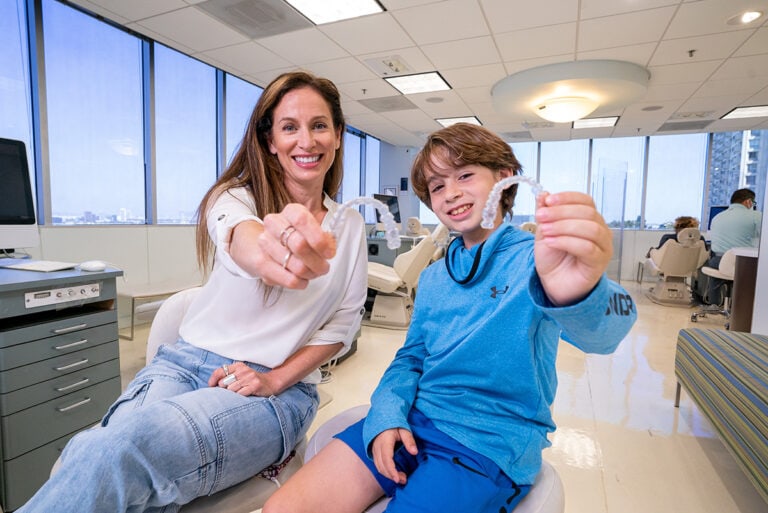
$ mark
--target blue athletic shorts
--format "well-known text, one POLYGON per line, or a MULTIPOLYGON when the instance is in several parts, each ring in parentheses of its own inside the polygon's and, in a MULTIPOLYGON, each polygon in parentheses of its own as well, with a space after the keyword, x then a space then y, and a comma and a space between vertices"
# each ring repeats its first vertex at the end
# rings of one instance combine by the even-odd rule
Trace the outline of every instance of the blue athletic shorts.
POLYGON ((335 436, 349 446, 367 466, 391 501, 387 507, 387 513, 424 512, 443 513, 453 511, 480 513, 509 513, 530 490, 530 485, 518 485, 508 478, 492 460, 463 446, 447 435, 436 429, 433 423, 419 411, 412 409, 408 421, 418 447, 418 454, 412 457, 403 446, 396 448, 394 458, 397 469, 409 476, 406 485, 398 485, 378 472, 372 459, 368 457, 361 432, 365 418, 335 436))

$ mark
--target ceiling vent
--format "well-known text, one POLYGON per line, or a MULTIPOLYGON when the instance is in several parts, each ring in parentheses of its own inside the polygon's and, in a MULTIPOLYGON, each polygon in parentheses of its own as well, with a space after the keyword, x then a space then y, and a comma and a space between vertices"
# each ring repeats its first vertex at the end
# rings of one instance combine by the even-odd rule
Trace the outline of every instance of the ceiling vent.
POLYGON ((405 110, 416 109, 417 107, 409 100, 403 96, 399 95, 397 96, 385 97, 359 100, 359 103, 371 110, 378 113, 405 110))
POLYGON ((517 131, 515 132, 505 132, 501 134, 502 138, 506 141, 515 140, 519 141, 524 140, 532 140, 532 134, 528 131, 517 131))
POLYGON ((715 111, 694 111, 690 112, 677 112, 670 116, 669 120, 698 119, 711 119, 714 117, 715 111))
POLYGON ((282 0, 208 0, 195 5, 199 8, 251 38, 261 38, 289 32, 314 26, 309 20, 295 10, 282 0))
POLYGON ((554 123, 547 121, 537 121, 529 122, 531 121, 526 121, 522 123, 523 127, 529 130, 534 129, 550 128, 554 127, 554 123))
POLYGON ((672 122, 664 123, 658 130, 659 132, 680 131, 700 131, 705 129, 708 125, 712 123, 712 120, 707 120, 703 121, 694 121, 672 122))

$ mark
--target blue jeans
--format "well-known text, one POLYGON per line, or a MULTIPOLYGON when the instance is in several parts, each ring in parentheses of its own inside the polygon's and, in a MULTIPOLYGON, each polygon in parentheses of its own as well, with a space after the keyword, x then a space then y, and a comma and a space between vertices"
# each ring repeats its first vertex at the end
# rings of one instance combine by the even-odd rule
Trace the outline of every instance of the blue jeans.
MULTIPOLYGON (((101 428, 87 430, 73 437, 62 453, 60 468, 17 513, 56 512, 60 513, 175 512, 184 504, 197 497, 212 494, 252 477, 266 467, 284 459, 304 436, 316 413, 319 402, 315 385, 299 383, 279 395, 268 397, 244 397, 222 388, 207 386, 208 378, 215 369, 232 361, 180 341, 175 346, 161 346, 153 362, 140 371, 104 417, 101 428)), ((249 363, 256 371, 265 372, 270 369, 249 363)))

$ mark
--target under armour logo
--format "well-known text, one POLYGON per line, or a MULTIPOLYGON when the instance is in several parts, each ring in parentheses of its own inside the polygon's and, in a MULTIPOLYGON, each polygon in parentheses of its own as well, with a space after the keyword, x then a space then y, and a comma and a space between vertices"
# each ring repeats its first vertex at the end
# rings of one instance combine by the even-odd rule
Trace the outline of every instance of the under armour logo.
POLYGON ((507 285, 503 290, 499 290, 494 286, 492 287, 491 288, 491 298, 496 298, 498 294, 502 294, 506 293, 509 288, 507 285))

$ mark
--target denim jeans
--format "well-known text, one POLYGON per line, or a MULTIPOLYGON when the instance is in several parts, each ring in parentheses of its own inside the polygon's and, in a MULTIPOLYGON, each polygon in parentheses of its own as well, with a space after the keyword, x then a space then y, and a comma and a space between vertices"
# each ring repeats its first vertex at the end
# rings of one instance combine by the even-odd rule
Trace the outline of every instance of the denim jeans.
MULTIPOLYGON (((140 371, 103 418, 101 427, 87 430, 73 437, 62 453, 60 468, 17 513, 55 512, 60 513, 174 512, 194 498, 214 493, 250 478, 266 467, 285 458, 304 436, 315 415, 319 402, 315 386, 300 382, 277 396, 267 397, 245 397, 220 387, 208 387, 207 380, 215 368, 233 361, 180 341, 175 346, 161 346, 153 362, 140 371)), ((270 369, 249 363, 256 371, 265 372, 270 369)))

